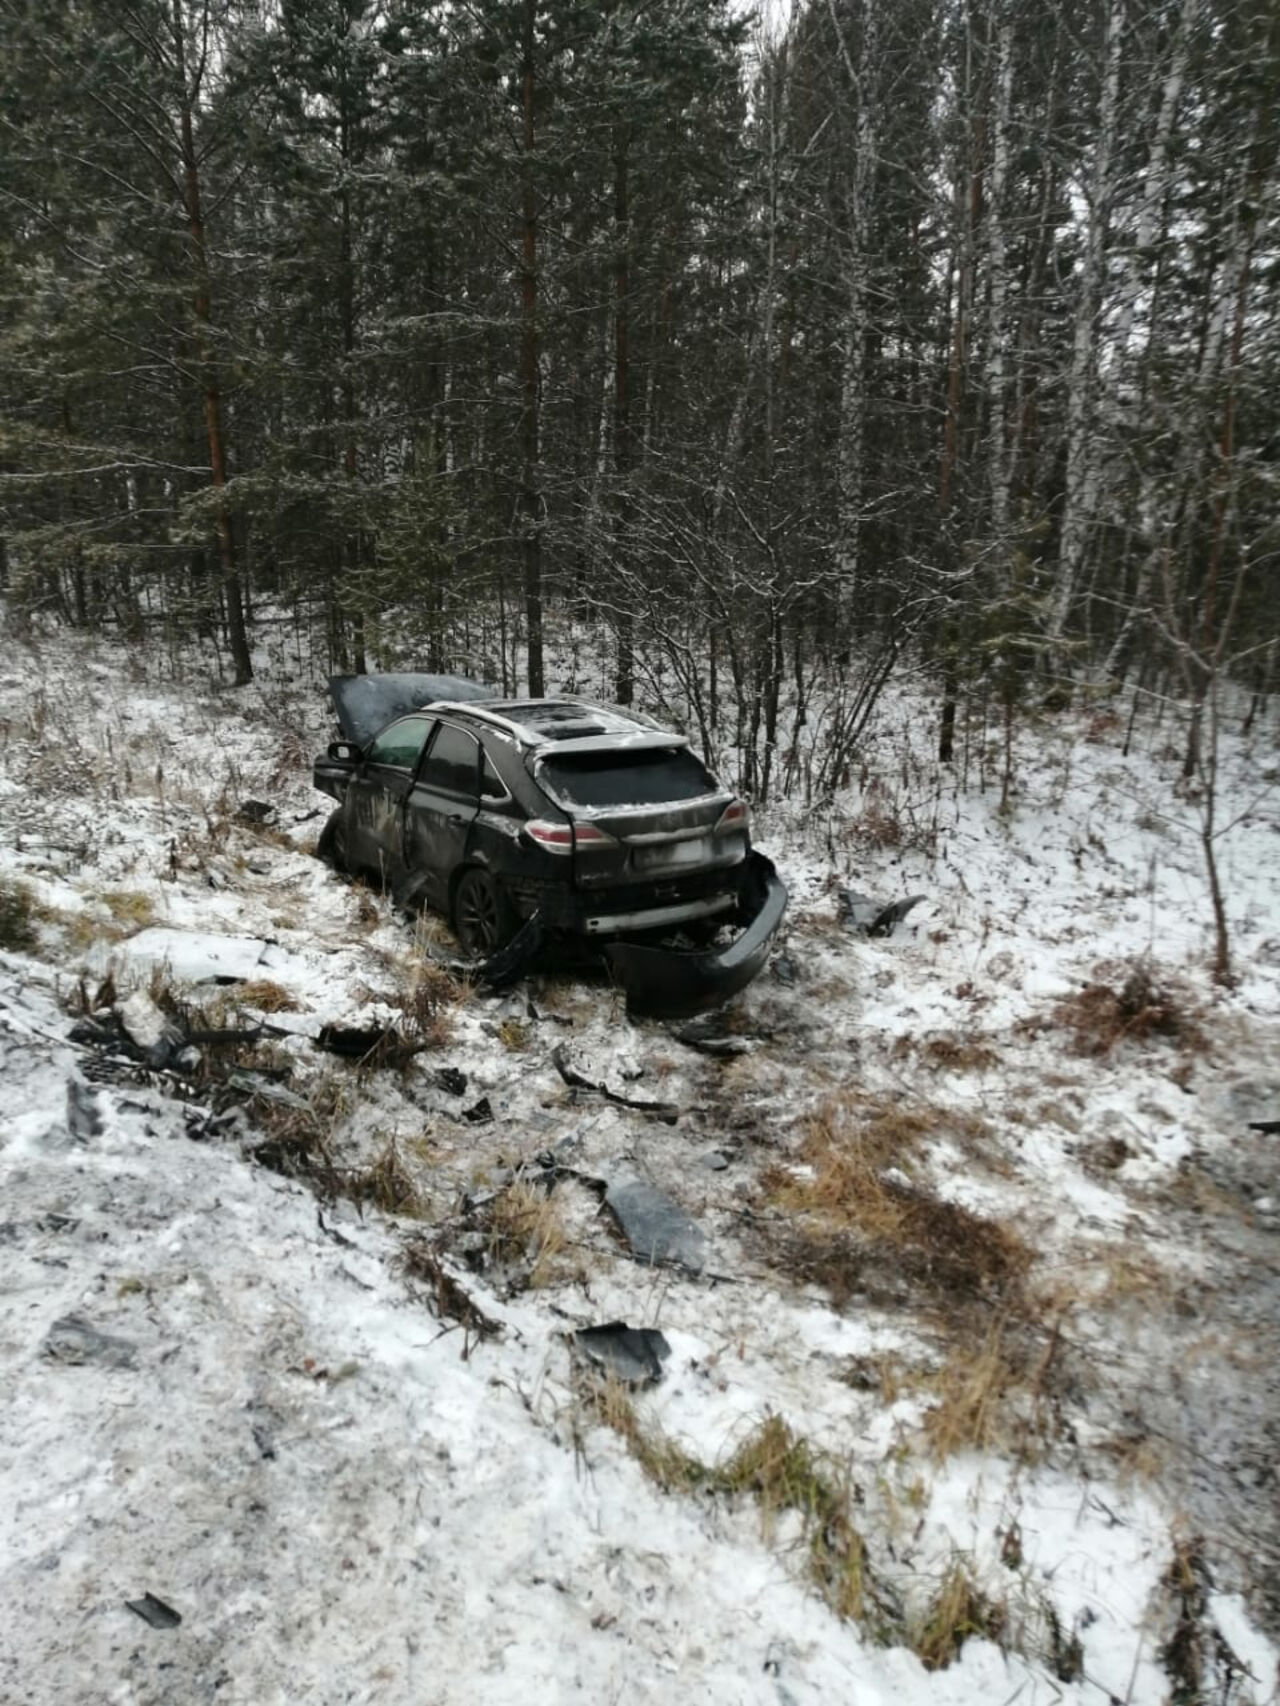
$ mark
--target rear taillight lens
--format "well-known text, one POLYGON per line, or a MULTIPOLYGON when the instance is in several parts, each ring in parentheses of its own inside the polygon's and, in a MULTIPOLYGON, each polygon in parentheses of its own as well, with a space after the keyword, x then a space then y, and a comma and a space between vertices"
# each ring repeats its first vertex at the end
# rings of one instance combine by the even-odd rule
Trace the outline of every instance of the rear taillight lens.
POLYGON ((555 823, 544 820, 529 820, 524 827, 525 833, 536 843, 550 853, 569 854, 573 846, 573 827, 566 823, 555 823))
POLYGON ((591 824, 576 824, 573 829, 574 841, 576 847, 599 848, 616 845, 615 838, 591 824))
POLYGON ((715 833, 723 833, 735 830, 747 830, 749 826, 749 809, 747 803, 740 799, 736 799, 722 813, 715 827, 715 833))
POLYGON ((546 820, 531 820, 524 825, 525 832, 532 840, 547 851, 558 854, 569 854, 575 847, 593 849, 616 845, 614 838, 591 824, 554 823, 546 820))

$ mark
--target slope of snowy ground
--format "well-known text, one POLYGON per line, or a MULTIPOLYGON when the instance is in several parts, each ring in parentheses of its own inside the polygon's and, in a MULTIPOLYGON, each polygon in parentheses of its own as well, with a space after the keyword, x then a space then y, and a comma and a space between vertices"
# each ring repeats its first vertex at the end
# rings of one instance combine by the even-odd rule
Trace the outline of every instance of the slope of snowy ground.
POLYGON ((1220 850, 1241 980, 1229 995, 1213 991, 1195 802, 1175 798, 1172 729, 1141 724, 1129 759, 1118 730, 1067 717, 1023 736, 1011 809, 928 764, 916 706, 891 700, 839 810, 818 819, 783 805, 757 825, 793 891, 787 943, 728 1018, 737 1054, 709 1058, 662 1025, 628 1023, 607 986, 546 972, 499 998, 441 996, 429 1017, 431 1047, 402 1070, 362 1071, 311 1046, 320 1023, 399 1023, 422 969, 410 925, 309 856, 319 825, 308 760, 326 736, 318 685, 276 672, 239 694, 149 676, 110 646, 62 637, 10 651, 0 685, 0 875, 21 880, 38 906, 37 942, 0 958, 0 1345, 7 1402, 0 1414, 0 1699, 30 1702, 667 1700, 1162 1701, 1192 1674, 1205 1699, 1274 1700, 1279 1609, 1277 1140, 1246 1129, 1280 1112, 1280 914, 1275 729, 1226 746, 1220 850), (147 982, 160 977, 209 1009, 242 991, 285 1001, 269 1061, 325 1116, 330 1170, 348 1182, 388 1164, 400 1183, 394 1214, 253 1164, 248 1120, 211 1129, 160 1082, 94 1082, 93 1053, 68 1042, 67 1002, 111 973, 120 992, 147 982), (879 1612, 842 1621, 812 1575, 813 1523, 720 1475, 771 1415, 810 1450, 863 1539, 879 1612), (919 1204, 989 1249, 928 1247, 819 1192, 824 1142, 888 1132, 907 1115, 886 1202, 919 1204), (649 1269, 627 1258, 586 1180, 626 1174, 649 1178, 692 1214, 708 1239, 707 1273, 649 1269), (1089 982, 1119 989, 1144 955, 1187 1021, 1181 1039, 1154 1035, 1082 1055, 1063 1007, 1089 982), (564 1334, 613 1319, 662 1328, 672 1349, 662 1381, 622 1409, 583 1380, 564 1334), (424 1236, 502 1334, 479 1342, 442 1325, 401 1254, 424 1236), (849 880, 873 893, 929 895, 891 941, 865 942, 836 922, 835 889, 849 880), (561 1171, 528 1256, 499 1245, 492 1204, 542 1195, 509 1176, 551 1151, 561 1171), (586 1077, 680 1110, 673 1124, 565 1084, 551 1057, 560 1044, 586 1077), (672 1491, 655 1484, 637 1439, 666 1442, 709 1472, 672 1491), (124 1605, 150 1591, 182 1613, 177 1629, 151 1629, 124 1605), (267 831, 236 815, 253 798, 276 809, 267 831), (467 1075, 463 1095, 437 1078, 445 1065, 467 1075), (248 984, 199 985, 211 968, 248 984))

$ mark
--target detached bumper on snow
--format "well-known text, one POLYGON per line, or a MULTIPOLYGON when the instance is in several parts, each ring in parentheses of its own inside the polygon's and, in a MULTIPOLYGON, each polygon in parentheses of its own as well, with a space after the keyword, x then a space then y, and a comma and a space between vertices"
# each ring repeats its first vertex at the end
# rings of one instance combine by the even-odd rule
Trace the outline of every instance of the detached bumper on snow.
POLYGON ((745 922, 741 933, 725 946, 693 951, 627 943, 609 944, 604 953, 627 998, 628 1010, 638 1015, 682 1019, 718 1007, 753 981, 763 969, 787 906, 788 893, 771 862, 757 851, 751 851, 744 865, 739 894, 739 915, 745 922))

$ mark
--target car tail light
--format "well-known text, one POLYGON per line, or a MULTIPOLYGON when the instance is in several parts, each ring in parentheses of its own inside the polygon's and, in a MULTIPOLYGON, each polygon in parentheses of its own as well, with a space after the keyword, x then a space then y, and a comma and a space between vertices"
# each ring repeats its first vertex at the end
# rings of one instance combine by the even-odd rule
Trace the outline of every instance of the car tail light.
POLYGON ((558 823, 542 820, 531 820, 523 827, 531 839, 547 851, 558 854, 569 854, 575 847, 598 848, 616 845, 614 838, 593 825, 558 823))
POLYGON ((525 833, 536 843, 549 852, 557 854, 568 854, 572 851, 574 840, 573 827, 567 823, 556 823, 544 820, 529 820, 524 826, 525 833))
POLYGON ((593 825, 580 823, 573 826, 574 844, 578 847, 599 848, 616 845, 615 838, 593 825))
POLYGON ((721 815, 715 826, 715 833, 722 833, 739 829, 746 830, 749 826, 749 807, 743 799, 734 799, 721 815))

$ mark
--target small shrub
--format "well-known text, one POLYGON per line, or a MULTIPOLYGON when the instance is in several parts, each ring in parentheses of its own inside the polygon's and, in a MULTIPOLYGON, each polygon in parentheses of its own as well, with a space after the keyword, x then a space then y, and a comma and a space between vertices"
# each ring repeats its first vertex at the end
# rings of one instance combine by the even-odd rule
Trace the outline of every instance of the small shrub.
POLYGON ((36 926, 36 909, 31 892, 25 884, 9 879, 0 879, 0 948, 17 953, 33 953, 39 943, 36 926))
POLYGON ((1093 981, 1052 1009, 1052 1021, 1073 1033, 1072 1051, 1084 1056, 1102 1057, 1124 1042, 1163 1039, 1185 1049, 1203 1050, 1208 1042, 1186 992, 1178 990, 1171 982, 1158 982, 1153 965, 1145 959, 1134 964, 1123 978, 1112 981, 1093 981))

